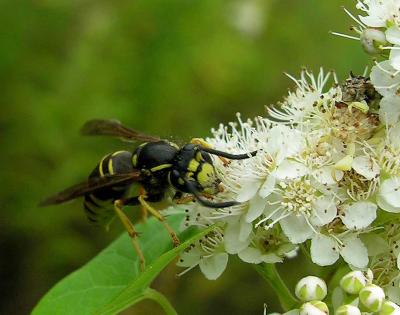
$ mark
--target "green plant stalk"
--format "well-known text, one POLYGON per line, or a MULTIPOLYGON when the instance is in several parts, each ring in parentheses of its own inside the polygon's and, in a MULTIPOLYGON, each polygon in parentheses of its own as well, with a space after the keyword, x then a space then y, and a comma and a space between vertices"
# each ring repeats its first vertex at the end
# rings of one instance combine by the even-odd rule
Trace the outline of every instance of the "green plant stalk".
POLYGON ((144 293, 144 298, 150 299, 158 303, 163 309, 167 315, 179 315, 176 311, 165 296, 159 292, 153 289, 149 288, 147 288, 144 293))
POLYGON ((299 301, 295 298, 287 287, 283 280, 280 276, 276 268, 275 264, 268 264, 264 263, 262 264, 254 265, 254 267, 259 274, 267 281, 274 290, 275 293, 277 294, 282 307, 285 312, 295 308, 299 305, 299 301))

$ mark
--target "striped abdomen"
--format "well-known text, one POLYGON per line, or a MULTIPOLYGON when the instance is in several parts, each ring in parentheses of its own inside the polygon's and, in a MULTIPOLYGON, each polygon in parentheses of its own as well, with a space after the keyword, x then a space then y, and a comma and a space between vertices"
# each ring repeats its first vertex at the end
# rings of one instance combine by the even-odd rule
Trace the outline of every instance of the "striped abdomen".
MULTIPOLYGON (((129 189, 130 184, 121 184, 110 187, 100 189, 84 196, 84 209, 89 220, 93 223, 106 226, 110 223, 114 216, 113 204, 115 200, 119 199, 125 196, 129 189)), ((106 155, 95 168, 89 176, 89 178, 96 177, 102 177, 109 174, 119 174, 128 173, 133 170, 132 161, 132 153, 128 151, 119 151, 106 155)))

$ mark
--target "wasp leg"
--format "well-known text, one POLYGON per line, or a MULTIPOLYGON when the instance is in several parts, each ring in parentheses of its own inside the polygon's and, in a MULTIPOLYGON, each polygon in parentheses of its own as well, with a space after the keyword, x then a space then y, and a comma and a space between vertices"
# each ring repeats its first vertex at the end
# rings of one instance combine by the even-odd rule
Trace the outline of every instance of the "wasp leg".
POLYGON ((138 234, 135 229, 134 226, 128 217, 124 212, 123 213, 122 207, 127 204, 122 200, 116 200, 114 203, 114 210, 126 229, 131 239, 134 248, 139 258, 141 271, 145 271, 145 259, 138 242, 138 234))
MULTIPOLYGON (((200 138, 192 138, 190 142, 191 143, 196 145, 200 145, 202 148, 206 148, 213 149, 213 146, 205 141, 204 139, 200 138)), ((224 157, 218 156, 218 158, 222 161, 224 166, 226 166, 230 164, 230 161, 224 157)))
MULTIPOLYGON (((146 207, 141 204, 140 206, 141 212, 141 220, 144 224, 145 223, 147 222, 148 212, 146 207)), ((140 187, 139 194, 141 195, 145 195, 146 192, 145 191, 143 187, 140 187)))
POLYGON ((165 220, 165 218, 160 212, 149 205, 145 199, 146 198, 143 194, 138 197, 138 200, 142 206, 143 206, 155 217, 162 223, 172 239, 175 247, 177 247, 180 243, 179 239, 174 231, 165 220))

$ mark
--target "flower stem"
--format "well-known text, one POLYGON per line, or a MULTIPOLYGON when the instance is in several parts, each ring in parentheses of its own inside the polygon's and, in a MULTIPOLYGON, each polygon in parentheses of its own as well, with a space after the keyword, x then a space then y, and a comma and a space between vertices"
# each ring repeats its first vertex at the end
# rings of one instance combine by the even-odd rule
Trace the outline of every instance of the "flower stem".
POLYGON ((275 264, 267 264, 266 263, 262 264, 254 265, 256 270, 270 285, 278 296, 282 307, 284 311, 288 311, 297 307, 299 303, 295 297, 292 294, 280 276, 276 268, 275 264))
POLYGON ((166 315, 179 315, 176 311, 165 296, 161 293, 153 289, 149 288, 147 288, 144 293, 144 298, 147 298, 152 300, 158 303, 163 309, 166 315))

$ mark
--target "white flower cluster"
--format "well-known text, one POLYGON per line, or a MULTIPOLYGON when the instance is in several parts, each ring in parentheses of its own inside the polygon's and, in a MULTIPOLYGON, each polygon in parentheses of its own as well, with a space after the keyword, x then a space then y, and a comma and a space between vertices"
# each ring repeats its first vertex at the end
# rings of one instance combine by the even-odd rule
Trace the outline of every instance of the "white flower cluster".
POLYGON ((256 264, 282 262, 285 258, 295 256, 299 247, 309 248, 312 261, 321 266, 332 265, 341 258, 352 268, 361 269, 369 267, 378 275, 377 282, 386 289, 390 287, 399 288, 399 254, 397 233, 385 233, 393 226, 400 227, 400 63, 396 56, 400 49, 400 0, 358 1, 357 7, 368 15, 354 18, 358 23, 362 41, 369 42, 380 52, 390 51, 390 59, 377 64, 372 70, 371 78, 352 75, 340 85, 333 73, 325 74, 322 69, 317 76, 304 69, 299 79, 289 76, 296 83, 296 88, 277 106, 267 107, 267 116, 245 121, 238 114, 238 121, 212 131, 214 136, 206 141, 217 149, 237 154, 257 151, 257 155, 243 161, 228 161, 224 159, 215 159, 215 165, 223 186, 223 192, 214 197, 215 201, 236 200, 241 204, 228 208, 218 209, 205 208, 198 204, 185 205, 187 217, 184 225, 205 227, 215 223, 218 227, 208 237, 198 242, 182 254, 179 265, 190 269, 198 264, 207 278, 215 279, 225 270, 229 254, 237 255, 243 261, 256 264), (377 31, 381 35, 373 37, 371 31, 377 31))
POLYGON ((357 0, 357 9, 361 10, 362 14, 356 17, 346 10, 349 15, 358 25, 351 28, 358 33, 359 37, 354 37, 337 33, 334 34, 350 38, 356 39, 361 41, 362 46, 367 53, 382 57, 382 61, 376 63, 371 72, 371 80, 375 88, 383 97, 380 105, 380 109, 379 113, 381 121, 386 121, 387 124, 394 124, 399 121, 400 113, 400 109, 398 105, 400 98, 399 92, 400 86, 400 0, 357 0))
POLYGON ((333 310, 336 315, 355 315, 368 314, 391 315, 400 315, 400 306, 385 296, 384 290, 379 286, 374 284, 372 271, 368 269, 364 272, 358 271, 353 271, 347 274, 340 279, 340 285, 334 288, 333 292, 329 295, 332 299, 332 303, 327 303, 333 306, 330 311, 327 304, 323 301, 326 297, 328 293, 327 286, 323 280, 314 276, 309 276, 300 280, 296 286, 296 295, 302 304, 299 308, 288 311, 283 315, 328 315, 333 310))

